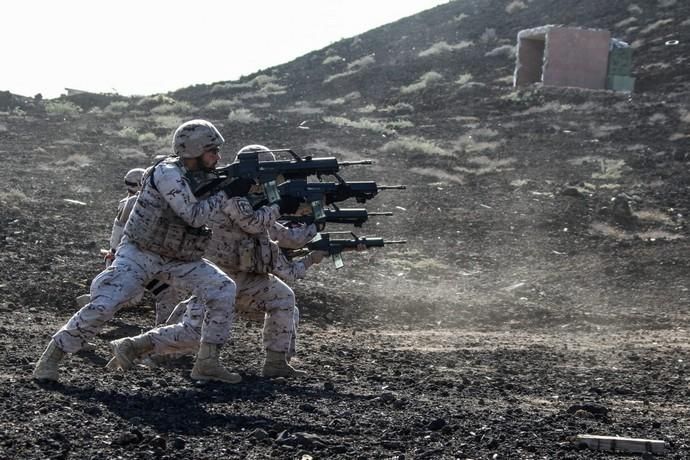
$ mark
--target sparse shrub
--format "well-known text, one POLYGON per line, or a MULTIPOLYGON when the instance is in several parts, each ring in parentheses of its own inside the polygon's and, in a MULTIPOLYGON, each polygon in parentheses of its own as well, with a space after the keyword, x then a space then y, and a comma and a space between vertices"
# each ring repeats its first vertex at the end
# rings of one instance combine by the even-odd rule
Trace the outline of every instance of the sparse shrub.
POLYGON ((147 96, 142 98, 136 103, 137 107, 142 109, 149 110, 157 106, 164 105, 173 105, 176 101, 172 98, 166 95, 158 94, 159 95, 147 96))
POLYGON ((205 107, 207 110, 212 111, 216 110, 221 111, 228 111, 240 104, 240 101, 236 99, 229 100, 225 99, 214 99, 208 103, 205 107))
POLYGON ((346 103, 346 102, 350 102, 361 98, 361 93, 356 91, 349 93, 343 97, 338 98, 334 99, 328 99, 317 102, 322 105, 332 106, 335 105, 342 105, 346 103))
POLYGON ((405 128, 414 126, 410 121, 404 120, 390 120, 370 119, 366 118, 358 120, 352 120, 342 117, 324 117, 324 121, 338 126, 351 127, 358 129, 364 129, 382 133, 385 134, 392 134, 396 133, 396 129, 405 128))
POLYGON ((337 55, 332 55, 327 57, 322 61, 322 65, 327 65, 332 64, 338 62, 342 62, 343 58, 337 55))
POLYGON ((614 28, 622 28, 630 25, 638 20, 636 17, 629 17, 629 18, 622 20, 615 24, 614 28))
POLYGON ((337 79, 352 75, 357 73, 357 71, 353 70, 349 71, 348 71, 332 75, 323 80, 324 85, 325 84, 337 79))
POLYGON ((227 117, 228 121, 233 122, 246 124, 260 121, 260 119, 253 114, 249 109, 243 108, 239 108, 230 112, 227 117))
POLYGON ((73 117, 77 116, 81 113, 82 109, 74 103, 67 101, 50 101, 46 103, 45 110, 50 115, 56 115, 60 116, 73 117))
POLYGON ((473 45, 473 42, 469 41, 463 41, 454 45, 449 45, 446 41, 442 41, 436 43, 430 47, 418 53, 418 57, 423 57, 442 54, 446 52, 450 52, 460 50, 468 47, 473 45))
POLYGON ((501 77, 494 80, 494 82, 499 83, 497 84, 512 85, 514 82, 514 76, 512 75, 508 75, 510 76, 501 77))
POLYGON ((138 135, 137 139, 140 144, 155 144, 158 140, 157 136, 154 133, 148 132, 138 135))
POLYGON ((171 104, 162 104, 155 107, 150 110, 152 114, 160 115, 175 114, 183 114, 192 112, 194 108, 189 102, 183 101, 175 101, 171 104))
POLYGON ((418 81, 408 86, 404 86, 399 89, 404 94, 406 94, 421 90, 434 83, 439 81, 443 79, 442 75, 434 71, 430 71, 421 76, 418 81))
POLYGON ((649 25, 640 31, 640 34, 647 34, 665 25, 669 24, 673 22, 673 19, 663 19, 655 22, 649 25))
POLYGON ((649 123, 654 124, 661 123, 665 123, 667 119, 667 116, 662 113, 656 113, 649 117, 649 123))
POLYGON ((468 158, 467 161, 477 166, 476 168, 457 167, 453 169, 457 171, 475 175, 484 175, 492 173, 498 173, 504 171, 509 166, 517 161, 513 158, 507 158, 495 160, 483 155, 468 158))
POLYGON ((153 118, 155 125, 171 130, 176 129, 183 121, 180 116, 174 115, 155 115, 153 118))
POLYGON ((453 20, 454 22, 458 22, 462 21, 468 17, 470 16, 466 15, 468 14, 462 13, 461 14, 454 17, 453 20))
POLYGON ((114 101, 109 104, 104 108, 104 112, 110 114, 121 114, 126 111, 129 107, 129 103, 125 101, 114 101))
POLYGON ((495 42, 498 38, 495 29, 491 28, 486 28, 484 32, 482 34, 479 39, 482 43, 488 43, 495 42))
POLYGON ((139 135, 136 129, 132 127, 128 126, 127 126, 125 127, 124 127, 119 131, 117 133, 118 136, 126 139, 134 140, 138 140, 139 136, 139 135))
POLYGON ((323 82, 325 84, 337 79, 351 75, 352 75, 371 65, 375 63, 375 57, 372 55, 367 55, 348 64, 346 72, 341 73, 332 75, 326 78, 323 82))
POLYGON ((298 113, 303 115, 307 115, 318 114, 323 113, 323 109, 318 107, 312 107, 307 102, 301 101, 294 106, 296 107, 291 107, 283 110, 284 112, 293 113, 298 113))
POLYGON ((509 14, 511 14, 517 11, 519 11, 527 8, 527 5, 523 2, 519 0, 515 0, 506 6, 505 11, 509 14))
MULTIPOLYGON (((373 104, 368 104, 368 105, 361 107, 355 110, 359 113, 371 113, 375 111, 376 111, 376 106, 373 104)), ((2 129, 0 124, 0 132, 2 132, 2 129)))
POLYGON ((348 64, 347 69, 350 70, 360 70, 373 64, 376 62, 373 55, 367 55, 348 64))
POLYGON ((449 156, 451 153, 439 146, 433 141, 416 136, 402 136, 383 145, 379 150, 383 152, 397 151, 402 150, 415 153, 421 153, 429 155, 449 156))
POLYGON ((32 201, 25 193, 18 189, 13 188, 6 191, 0 191, 0 201, 3 205, 12 206, 19 204, 19 203, 30 202, 32 201))
POLYGON ((414 108, 410 103, 399 102, 394 105, 383 108, 378 111, 386 113, 414 113, 414 108))
POLYGON ((638 5, 634 4, 630 5, 627 9, 631 14, 639 14, 643 12, 643 11, 638 5))
POLYGON ((467 73, 459 76, 455 83, 459 85, 464 85, 472 80, 473 76, 469 73, 467 73))
POLYGON ((680 120, 685 123, 690 123, 690 111, 680 109, 680 120))
POLYGON ((503 45, 497 47, 490 51, 484 54, 486 57, 503 56, 510 58, 514 58, 516 51, 515 46, 509 45, 503 45))

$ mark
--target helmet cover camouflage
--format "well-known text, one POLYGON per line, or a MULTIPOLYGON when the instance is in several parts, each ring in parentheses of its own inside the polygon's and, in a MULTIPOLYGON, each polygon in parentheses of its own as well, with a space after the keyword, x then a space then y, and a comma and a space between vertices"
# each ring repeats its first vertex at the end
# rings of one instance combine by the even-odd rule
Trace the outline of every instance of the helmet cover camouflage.
POLYGON ((275 161, 276 159, 274 154, 266 147, 262 145, 256 144, 253 144, 242 147, 238 152, 235 161, 237 161, 240 153, 259 152, 258 157, 259 161, 275 161))
POLYGON ((136 193, 139 189, 140 190, 142 178, 146 170, 142 168, 135 168, 130 170, 126 173, 124 177, 124 181, 128 191, 132 193, 136 193))
POLYGON ((205 152, 223 145, 225 141, 220 133, 213 124, 205 120, 198 119, 185 122, 177 128, 173 136, 172 146, 174 153, 182 158, 195 158, 199 157, 205 152))

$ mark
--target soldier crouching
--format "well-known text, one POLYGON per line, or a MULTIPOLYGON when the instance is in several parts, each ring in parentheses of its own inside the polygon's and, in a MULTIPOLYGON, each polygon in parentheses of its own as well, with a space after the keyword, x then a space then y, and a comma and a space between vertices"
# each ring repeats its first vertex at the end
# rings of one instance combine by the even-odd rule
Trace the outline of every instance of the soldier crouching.
MULTIPOLYGON (((143 187, 124 229, 124 238, 118 249, 113 264, 95 278, 91 285, 91 302, 82 308, 55 334, 37 363, 33 375, 36 380, 58 380, 58 365, 67 353, 76 353, 126 304, 141 293, 149 280, 156 278, 184 291, 191 292, 206 305, 202 322, 198 352, 191 375, 197 380, 216 380, 231 383, 238 383, 242 378, 223 367, 219 361, 219 348, 227 341, 232 323, 236 283, 216 266, 201 258, 211 238, 211 233, 206 225, 213 214, 226 203, 231 192, 222 191, 202 200, 196 199, 189 185, 189 175, 201 170, 213 170, 220 158, 219 151, 225 140, 212 124, 203 120, 192 120, 179 126, 173 137, 173 157, 166 158, 148 170, 143 180, 143 187)), ((127 340, 117 343, 119 355, 125 360, 153 347, 149 340, 127 340)))

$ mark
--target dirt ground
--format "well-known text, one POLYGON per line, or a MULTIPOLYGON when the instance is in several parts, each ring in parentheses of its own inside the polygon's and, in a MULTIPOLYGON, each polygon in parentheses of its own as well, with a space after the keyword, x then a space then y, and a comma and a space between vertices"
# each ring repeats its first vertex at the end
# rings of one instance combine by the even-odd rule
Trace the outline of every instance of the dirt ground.
POLYGON ((25 459, 181 458, 390 459, 624 459, 632 455, 586 450, 572 441, 579 434, 611 435, 667 441, 666 458, 690 459, 689 363, 690 246, 688 242, 690 135, 687 76, 687 5, 644 0, 634 8, 625 2, 569 2, 562 14, 556 2, 534 0, 516 14, 504 15, 505 3, 477 2, 451 2, 431 12, 332 46, 238 84, 187 88, 167 99, 106 97, 62 99, 80 108, 27 99, 0 113, 0 154, 4 171, 0 195, 0 458, 25 459), (257 143, 343 159, 373 158, 375 165, 347 168, 344 178, 407 185, 407 191, 383 191, 365 207, 395 214, 371 219, 357 234, 407 240, 407 244, 346 255, 344 269, 325 261, 294 286, 302 316, 297 365, 310 373, 301 381, 261 378, 260 325, 238 321, 222 359, 245 377, 240 385, 198 384, 190 379, 191 359, 181 358, 158 370, 139 367, 125 374, 106 371, 108 341, 153 327, 151 299, 119 313, 94 340, 95 350, 77 353, 64 362, 60 384, 37 384, 29 378, 34 364, 53 333, 76 311, 75 297, 86 292, 101 267, 98 251, 106 246, 125 171, 149 164, 155 155, 166 151, 175 123, 195 117, 209 118, 229 140, 222 152, 228 162, 243 144, 257 143), (639 92, 630 94, 535 87, 517 91, 497 79, 512 70, 512 59, 487 60, 484 53, 515 38, 515 30, 545 23, 589 23, 599 27, 610 27, 625 39, 649 29, 635 55, 639 92), (336 54, 351 63, 361 55, 377 55, 369 86, 353 77, 338 77, 339 86, 322 83, 336 69, 315 65, 336 54), (442 39, 451 44, 473 38, 466 60, 407 61, 442 39), (431 67, 456 76, 471 71, 475 84, 460 84, 448 78, 425 90, 401 93, 398 86, 411 83, 431 67), (484 43, 479 38, 492 14, 498 39, 484 43), (259 121, 229 111, 240 101, 259 121), (458 28, 464 14, 484 18, 458 28), (681 37, 678 47, 663 46, 672 37, 681 37))

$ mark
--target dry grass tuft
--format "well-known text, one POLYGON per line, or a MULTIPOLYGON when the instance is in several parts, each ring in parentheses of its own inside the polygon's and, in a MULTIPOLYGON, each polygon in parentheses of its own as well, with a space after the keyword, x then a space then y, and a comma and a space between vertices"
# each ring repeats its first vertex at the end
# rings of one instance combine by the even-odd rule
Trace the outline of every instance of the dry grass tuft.
POLYGON ((404 86, 400 88, 401 93, 407 94, 421 90, 426 88, 430 85, 443 80, 443 76, 437 72, 433 71, 430 71, 421 76, 419 80, 412 84, 408 86, 404 86))
POLYGON ((469 47, 473 45, 473 42, 469 41, 463 41, 454 45, 449 45, 446 41, 442 41, 436 43, 430 47, 418 53, 418 57, 424 57, 443 54, 444 53, 456 51, 464 49, 469 47))

